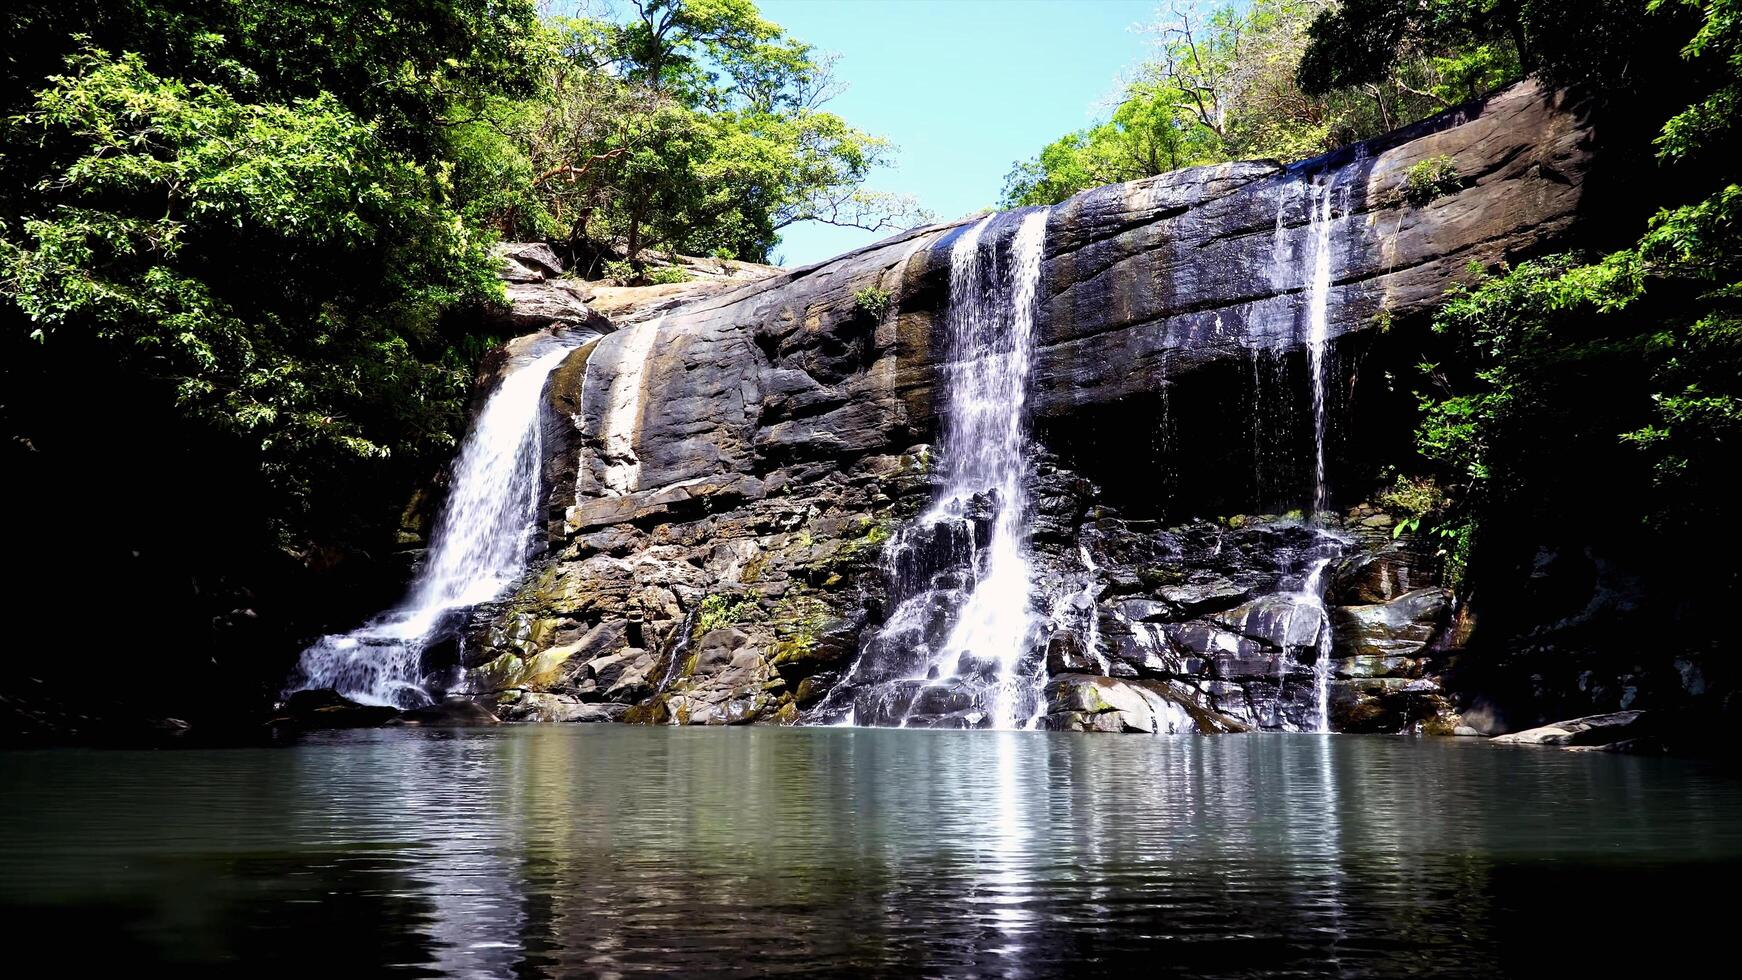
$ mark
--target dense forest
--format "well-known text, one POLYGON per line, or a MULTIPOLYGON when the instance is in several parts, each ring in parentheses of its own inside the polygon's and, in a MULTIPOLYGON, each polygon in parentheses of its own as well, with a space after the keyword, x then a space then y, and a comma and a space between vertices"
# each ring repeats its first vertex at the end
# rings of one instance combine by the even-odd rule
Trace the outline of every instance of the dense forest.
MULTIPOLYGON (((837 88, 833 60, 762 17, 751 0, 647 0, 547 16, 530 0, 244 3, 239 0, 22 0, 8 6, 0 98, 1 427, 26 569, 25 661, 14 677, 152 677, 159 695, 185 703, 212 685, 270 690, 286 639, 377 606, 404 581, 396 538, 454 449, 482 357, 504 338, 486 312, 502 298, 490 245, 501 240, 549 240, 584 276, 639 283, 683 275, 652 260, 676 253, 768 261, 784 228, 804 220, 891 231, 929 219, 913 199, 871 189, 892 147, 825 108, 837 88)), ((1631 188, 1581 251, 1488 270, 1449 300, 1423 341, 1420 369, 1397 382, 1419 393, 1418 453, 1399 461, 1385 500, 1439 542, 1453 575, 1480 589, 1486 560, 1498 589, 1531 558, 1507 552, 1511 529, 1548 523, 1608 529, 1616 539, 1733 542, 1728 473, 1742 424, 1742 209, 1735 150, 1742 105, 1742 5, 1732 0, 1259 0, 1164 8, 1153 27, 1155 45, 1104 122, 1062 137, 1011 171, 1002 205, 1053 204, 1085 188, 1231 159, 1300 159, 1419 120, 1528 75, 1571 90, 1601 122, 1605 157, 1631 188)), ((1428 198, 1466 178, 1431 168, 1411 177, 1428 198)), ((1735 590, 1729 568, 1681 584, 1712 596, 1735 590)))

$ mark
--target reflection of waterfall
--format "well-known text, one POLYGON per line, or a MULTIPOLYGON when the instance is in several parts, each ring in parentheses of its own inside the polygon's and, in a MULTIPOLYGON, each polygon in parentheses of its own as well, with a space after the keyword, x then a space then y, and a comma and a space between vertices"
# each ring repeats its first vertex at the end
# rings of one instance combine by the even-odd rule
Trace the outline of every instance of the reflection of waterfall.
POLYGON ((455 612, 495 598, 521 575, 533 543, 537 524, 542 454, 541 409, 546 378, 570 352, 565 347, 544 353, 508 375, 486 401, 454 467, 451 492, 433 536, 430 550, 407 598, 399 606, 352 632, 323 637, 304 651, 287 690, 329 688, 363 703, 414 707, 431 699, 422 686, 422 654, 455 612))
POLYGON ((892 538, 885 557, 895 608, 882 628, 867 643, 847 680, 817 709, 818 720, 835 721, 850 711, 860 724, 1011 728, 1032 724, 1040 709, 1045 659, 1037 655, 1026 532, 1028 455, 1025 411, 1047 209, 1010 216, 1017 225, 1003 246, 1001 215, 988 217, 961 231, 952 245, 943 434, 944 483, 930 511, 892 538))

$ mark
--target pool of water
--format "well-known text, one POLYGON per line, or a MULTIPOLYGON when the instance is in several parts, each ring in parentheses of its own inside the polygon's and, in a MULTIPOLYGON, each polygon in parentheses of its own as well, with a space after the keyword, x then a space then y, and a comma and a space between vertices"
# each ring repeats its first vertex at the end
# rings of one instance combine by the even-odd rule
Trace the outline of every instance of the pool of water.
POLYGON ((814 729, 673 730, 623 726, 515 726, 471 731, 379 730, 308 738, 291 747, 151 752, 51 750, 0 753, 0 931, 11 963, 169 965, 182 976, 355 975, 541 977, 631 974, 960 976, 1145 975, 1209 977, 1538 975, 1549 969, 1675 968, 1726 948, 1742 854, 1742 782, 1713 764, 1490 746, 1467 740, 1305 736, 1177 737, 814 729))

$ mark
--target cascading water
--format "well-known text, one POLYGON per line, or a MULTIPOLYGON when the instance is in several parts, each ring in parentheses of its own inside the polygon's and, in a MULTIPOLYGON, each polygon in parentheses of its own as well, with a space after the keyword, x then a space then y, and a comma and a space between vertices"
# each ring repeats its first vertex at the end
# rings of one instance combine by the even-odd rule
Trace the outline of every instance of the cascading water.
POLYGON ((1329 299, 1332 269, 1333 247, 1331 235, 1334 186, 1328 181, 1308 186, 1308 205, 1312 247, 1310 255, 1311 276, 1308 282, 1308 325, 1307 348, 1312 389, 1315 458, 1313 512, 1321 513, 1330 508, 1325 457, 1327 418, 1326 389, 1326 358, 1329 339, 1329 299))
POLYGON ((987 222, 983 220, 952 249, 950 295, 951 370, 944 447, 949 476, 944 498, 934 512, 960 511, 974 495, 991 492, 997 509, 978 577, 945 648, 945 674, 958 675, 963 657, 992 658, 998 662, 998 696, 994 705, 993 726, 1006 729, 1031 720, 1037 703, 1035 678, 1018 676, 1032 625, 1030 575, 1025 528, 1029 507, 1026 493, 1027 451, 1025 410, 1033 346, 1034 308, 1048 210, 1042 209, 1024 216, 1011 243, 1008 284, 1002 283, 995 247, 984 257, 980 239, 987 222))
POLYGON ((951 247, 942 486, 930 510, 892 538, 885 555, 895 610, 863 649, 848 678, 817 711, 818 718, 834 721, 848 712, 862 724, 917 724, 1007 728, 1030 727, 1040 710, 1045 667, 1037 652, 1026 525, 1029 513, 1026 407, 1047 208, 1022 214, 1006 248, 1001 248, 994 215, 962 231, 951 247))
POLYGON ((1325 573, 1334 558, 1328 557, 1315 560, 1303 584, 1298 608, 1305 608, 1315 612, 1321 621, 1315 640, 1314 684, 1315 712, 1313 717, 1316 733, 1329 733, 1329 692, 1331 673, 1331 633, 1328 612, 1324 601, 1325 573))
MULTIPOLYGON (((1334 236, 1334 208, 1338 189, 1329 178, 1281 185, 1274 233, 1272 281, 1280 287, 1299 286, 1305 302, 1305 342, 1313 426, 1313 481, 1310 511, 1316 524, 1331 508, 1326 453, 1329 418, 1328 391, 1331 294, 1336 250, 1334 236), (1303 201, 1307 220, 1304 246, 1291 250, 1286 218, 1291 204, 1295 200, 1303 201)), ((1292 616, 1311 615, 1317 623, 1313 669, 1313 711, 1307 722, 1315 732, 1329 732, 1329 707, 1332 672, 1332 635, 1324 597, 1327 570, 1347 542, 1321 525, 1316 528, 1316 542, 1292 616)), ((1254 352, 1254 381, 1257 386, 1259 354, 1254 352)))
POLYGON ((1110 672, 1110 664, 1100 649, 1099 611, 1097 604, 1101 589, 1099 568, 1086 545, 1079 545, 1079 557, 1083 566, 1082 585, 1076 592, 1060 595, 1051 614, 1054 625, 1062 629, 1070 630, 1082 638, 1084 652, 1096 666, 1097 672, 1104 675, 1110 672))
POLYGON ((409 707, 432 700, 422 683, 422 657, 429 644, 455 612, 494 599, 522 575, 536 534, 542 457, 541 410, 546 380, 572 349, 566 346, 541 354, 507 376, 486 401, 454 467, 452 489, 433 536, 428 556, 407 597, 399 606, 352 632, 325 636, 304 650, 286 691, 330 688, 361 703, 409 707))

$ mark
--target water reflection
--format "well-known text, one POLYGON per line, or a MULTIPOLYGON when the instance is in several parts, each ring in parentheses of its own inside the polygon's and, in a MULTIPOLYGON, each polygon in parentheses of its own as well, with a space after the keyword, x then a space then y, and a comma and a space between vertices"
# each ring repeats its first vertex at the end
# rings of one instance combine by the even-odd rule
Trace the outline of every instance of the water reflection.
POLYGON ((290 749, 159 753, 0 753, 0 928, 19 957, 57 962, 101 935, 106 955, 198 976, 400 973, 468 977, 620 976, 639 973, 1047 976, 1150 973, 1229 978, 1289 974, 1494 976, 1587 966, 1611 974, 1632 956, 1658 970, 1719 945, 1728 903, 1705 900, 1702 884, 1735 869, 1742 849, 1742 795, 1733 779, 1700 763, 1506 750, 1460 742, 1348 737, 1157 738, 857 729, 713 731, 545 726, 474 732, 375 732, 315 739, 290 749), (1621 933, 1594 924, 1620 913, 1628 925, 1621 933), (1674 944, 1616 940, 1673 934, 1674 944))

